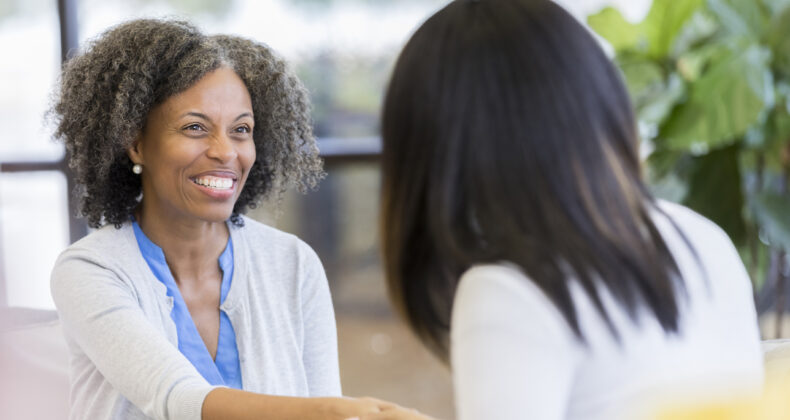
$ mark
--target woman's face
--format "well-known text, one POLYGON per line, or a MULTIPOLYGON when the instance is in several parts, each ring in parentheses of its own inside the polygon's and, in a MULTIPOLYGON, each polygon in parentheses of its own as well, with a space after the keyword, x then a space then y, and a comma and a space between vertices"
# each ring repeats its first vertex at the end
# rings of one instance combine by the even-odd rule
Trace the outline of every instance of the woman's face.
POLYGON ((211 222, 222 222, 230 216, 256 157, 256 151, 252 135, 254 123, 251 99, 244 83, 232 69, 222 67, 206 75, 190 88, 168 99, 151 110, 140 138, 128 152, 132 161, 142 165, 143 214, 154 212, 163 217, 189 218, 211 222))

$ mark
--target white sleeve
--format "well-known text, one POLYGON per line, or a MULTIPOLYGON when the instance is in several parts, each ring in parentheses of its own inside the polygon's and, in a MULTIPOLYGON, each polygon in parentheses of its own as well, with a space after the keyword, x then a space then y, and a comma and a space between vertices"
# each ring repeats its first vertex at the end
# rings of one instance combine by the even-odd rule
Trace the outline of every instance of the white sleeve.
POLYGON ((500 420, 551 420, 564 418, 574 374, 579 358, 579 345, 559 311, 535 285, 517 269, 502 265, 475 266, 462 276, 455 296, 451 327, 451 361, 455 386, 457 415, 459 420, 495 419, 500 420))
POLYGON ((301 287, 303 330, 303 349, 302 358, 307 378, 309 396, 314 397, 341 396, 341 386, 339 370, 336 324, 332 301, 326 275, 319 258, 313 250, 305 244, 301 243, 303 277, 301 287))
POLYGON ((106 268, 98 259, 82 251, 65 251, 56 264, 51 279, 51 291, 65 331, 86 355, 110 384, 148 416, 157 419, 199 420, 201 416, 202 404, 206 396, 213 388, 188 361, 145 316, 131 287, 122 281, 113 271, 106 268))

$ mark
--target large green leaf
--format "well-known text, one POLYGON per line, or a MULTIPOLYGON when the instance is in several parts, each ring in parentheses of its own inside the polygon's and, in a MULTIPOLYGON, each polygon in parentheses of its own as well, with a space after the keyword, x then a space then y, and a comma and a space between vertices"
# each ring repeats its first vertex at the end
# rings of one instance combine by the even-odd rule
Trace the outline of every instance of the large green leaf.
POLYGON ((686 86, 678 75, 672 74, 669 78, 656 89, 651 90, 637 106, 637 114, 640 121, 646 124, 653 125, 660 125, 670 113, 673 108, 684 96, 686 92, 686 86))
POLYGON ((685 86, 682 80, 674 73, 665 78, 665 72, 660 65, 653 60, 639 54, 621 54, 617 59, 618 66, 623 73, 630 96, 640 122, 650 125, 660 124, 674 106, 685 95, 685 86))
POLYGON ((711 220, 722 228, 729 235, 733 242, 739 245, 743 243, 746 237, 746 226, 743 216, 744 197, 742 191, 741 174, 738 162, 739 146, 737 144, 713 151, 705 155, 694 158, 689 178, 689 188, 683 203, 711 220))
POLYGON ((606 39, 616 52, 636 47, 640 40, 644 38, 643 32, 638 25, 633 24, 625 20, 621 13, 616 9, 611 7, 607 7, 595 14, 588 16, 587 21, 588 25, 603 38, 606 39))
POLYGON ((679 74, 686 80, 690 82, 695 82, 702 75, 709 64, 716 61, 729 53, 729 49, 727 45, 722 43, 708 43, 697 48, 686 52, 680 55, 676 62, 676 67, 679 74))
POLYGON ((708 9, 717 16, 723 27, 730 33, 754 38, 755 40, 760 38, 768 26, 769 20, 768 12, 758 0, 708 0, 708 9))
POLYGON ((675 39, 670 54, 673 57, 677 57, 684 53, 701 45, 706 45, 710 43, 720 26, 719 22, 716 17, 705 8, 702 8, 694 13, 690 19, 685 23, 680 32, 675 39))
POLYGON ((790 195, 786 194, 782 195, 774 193, 760 193, 752 198, 751 203, 760 226, 772 245, 781 247, 790 252, 790 195))
POLYGON ((684 26, 703 5, 704 0, 654 0, 646 18, 640 24, 633 24, 627 21, 618 10, 611 7, 606 7, 599 12, 588 17, 587 21, 590 27, 612 45, 616 52, 632 49, 641 51, 646 47, 648 55, 654 59, 664 59, 672 50, 673 44, 680 34, 684 26))
POLYGON ((734 48, 707 71, 691 86, 690 96, 686 102, 676 107, 672 114, 661 128, 659 135, 663 140, 663 147, 682 150, 703 151, 733 143, 746 132, 749 127, 758 122, 760 117, 773 101, 773 78, 768 66, 769 52, 758 45, 752 44, 745 48, 734 48))
POLYGON ((703 4, 705 0, 654 0, 646 18, 641 25, 643 30, 646 35, 648 44, 648 51, 650 56, 657 59, 666 57, 670 52, 674 42, 687 22, 700 8, 703 4))
POLYGON ((631 97, 634 102, 638 102, 641 97, 649 93, 650 91, 659 87, 663 84, 664 76, 664 72, 661 66, 653 60, 637 54, 620 54, 616 59, 617 65, 623 73, 627 88, 631 97))

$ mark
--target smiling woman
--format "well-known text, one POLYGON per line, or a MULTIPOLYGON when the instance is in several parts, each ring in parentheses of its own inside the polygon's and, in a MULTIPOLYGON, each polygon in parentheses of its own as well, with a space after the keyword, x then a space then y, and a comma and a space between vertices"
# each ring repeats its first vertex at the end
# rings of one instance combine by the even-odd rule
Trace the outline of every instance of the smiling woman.
POLYGON ((382 401, 341 399, 334 316, 325 274, 317 255, 298 238, 241 216, 268 194, 278 195, 293 184, 303 189, 315 185, 323 174, 309 120, 309 104, 302 85, 266 46, 238 37, 205 35, 186 22, 139 19, 108 30, 65 66, 52 115, 57 123, 56 136, 65 142, 79 187, 82 213, 97 230, 61 253, 50 281, 71 354, 72 418, 116 419, 340 419, 393 407, 382 401))
MULTIPOLYGON (((205 76, 221 68, 234 74, 247 99, 246 112, 252 113, 248 126, 254 139, 255 159, 246 183, 234 205, 230 220, 237 225, 243 224, 240 214, 271 194, 277 195, 294 185, 301 190, 315 186, 323 174, 311 128, 310 107, 305 89, 284 63, 268 47, 243 38, 223 35, 207 36, 185 22, 146 19, 129 22, 111 29, 88 45, 86 52, 68 62, 62 74, 59 98, 51 112, 57 124, 56 136, 63 140, 72 156, 70 164, 80 185, 81 211, 93 228, 112 223, 118 226, 126 221, 134 208, 138 207, 142 178, 132 172, 131 147, 149 135, 157 135, 150 126, 166 119, 181 118, 177 126, 167 126, 167 130, 186 129, 190 132, 204 132, 211 138, 216 138, 216 128, 201 109, 189 109, 189 101, 221 92, 186 91, 198 83, 209 85, 212 80, 202 80, 205 76)), ((233 85, 228 85, 226 96, 232 96, 233 85)), ((216 89, 226 89, 221 83, 216 89)))

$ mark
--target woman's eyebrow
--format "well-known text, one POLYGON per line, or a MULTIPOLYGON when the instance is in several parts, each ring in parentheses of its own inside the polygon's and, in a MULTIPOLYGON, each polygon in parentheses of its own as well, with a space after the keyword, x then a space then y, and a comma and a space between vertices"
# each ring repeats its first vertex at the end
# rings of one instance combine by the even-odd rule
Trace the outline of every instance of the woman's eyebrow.
MULTIPOLYGON (((179 118, 182 118, 186 116, 194 116, 203 119, 207 121, 211 121, 211 120, 207 115, 197 112, 192 111, 185 113, 179 118)), ((245 112, 237 116, 234 120, 234 122, 237 121, 242 118, 247 117, 254 118, 254 117, 253 113, 249 112, 245 112)))
POLYGON ((181 115, 179 118, 182 118, 186 116, 194 116, 203 119, 207 121, 211 121, 211 120, 207 115, 197 112, 191 111, 181 115))
POLYGON ((249 117, 254 119, 254 115, 250 112, 245 112, 236 117, 237 118, 233 121, 235 122, 244 117, 249 117))

